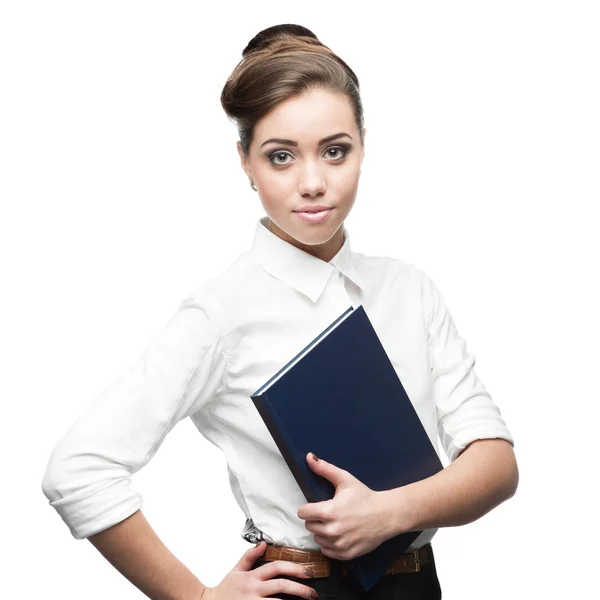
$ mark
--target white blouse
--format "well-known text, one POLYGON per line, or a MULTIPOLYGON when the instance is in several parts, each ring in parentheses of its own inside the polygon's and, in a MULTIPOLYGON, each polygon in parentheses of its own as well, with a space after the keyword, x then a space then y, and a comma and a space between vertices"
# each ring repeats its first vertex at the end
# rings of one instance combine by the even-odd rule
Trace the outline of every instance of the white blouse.
MULTIPOLYGON (((221 275, 211 278, 185 298, 163 328, 154 334, 142 355, 89 404, 52 451, 42 482, 43 492, 77 539, 83 539, 124 520, 142 507, 143 500, 132 484, 131 476, 149 462, 177 421, 190 417, 200 433, 225 453, 232 493, 247 519, 241 533, 245 539, 312 549, 320 548, 296 512, 307 502, 252 401, 249 397, 347 308, 363 306, 439 456, 438 436, 450 462, 474 439, 502 438, 515 445, 499 410, 474 371, 475 357, 467 351, 465 339, 460 337, 440 291, 422 270, 393 257, 368 256, 351 251, 349 233, 344 225, 345 244, 330 262, 325 262, 279 238, 265 227, 265 217, 257 221, 254 242, 221 275)), ((437 529, 424 530, 409 548, 415 549, 430 541, 437 529)))

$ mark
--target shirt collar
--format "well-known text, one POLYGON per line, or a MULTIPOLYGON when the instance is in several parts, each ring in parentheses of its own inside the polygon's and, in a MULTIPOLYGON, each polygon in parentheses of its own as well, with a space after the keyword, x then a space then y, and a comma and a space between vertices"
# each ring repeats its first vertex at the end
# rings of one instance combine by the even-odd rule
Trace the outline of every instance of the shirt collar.
POLYGON ((331 274, 336 268, 359 287, 363 288, 364 284, 353 263, 349 234, 347 228, 343 224, 344 242, 342 248, 328 263, 280 238, 267 228, 268 217, 262 217, 257 221, 254 239, 250 252, 254 259, 271 275, 311 298, 313 302, 317 301, 324 289, 331 274))

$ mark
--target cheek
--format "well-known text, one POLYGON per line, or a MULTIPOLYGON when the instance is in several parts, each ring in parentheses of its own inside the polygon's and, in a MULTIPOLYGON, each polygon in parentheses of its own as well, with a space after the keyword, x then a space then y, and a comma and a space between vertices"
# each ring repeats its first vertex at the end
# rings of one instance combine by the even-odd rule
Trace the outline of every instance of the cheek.
POLYGON ((338 190, 339 194, 345 197, 351 196, 355 194, 357 186, 359 182, 360 170, 358 169, 350 168, 348 169, 341 169, 337 172, 335 177, 332 181, 333 186, 338 190))
POLYGON ((361 167, 361 163, 360 158, 356 152, 351 158, 350 156, 345 163, 333 169, 331 174, 337 185, 341 188, 351 189, 351 188, 356 187, 360 177, 361 167))
POLYGON ((292 195, 287 186, 282 186, 280 181, 275 181, 266 180, 261 181, 260 194, 260 200, 264 208, 269 214, 276 215, 285 210, 288 204, 288 198, 292 195))
POLYGON ((263 205, 274 209, 284 206, 290 197, 293 197, 296 189, 296 183, 293 177, 286 177, 281 174, 269 172, 265 170, 256 174, 256 178, 261 190, 260 194, 263 205))
POLYGON ((261 185, 263 190, 269 190, 269 195, 274 196, 278 195, 284 190, 290 187, 292 181, 292 177, 286 177, 274 169, 267 166, 261 166, 261 168, 255 171, 256 179, 261 185))

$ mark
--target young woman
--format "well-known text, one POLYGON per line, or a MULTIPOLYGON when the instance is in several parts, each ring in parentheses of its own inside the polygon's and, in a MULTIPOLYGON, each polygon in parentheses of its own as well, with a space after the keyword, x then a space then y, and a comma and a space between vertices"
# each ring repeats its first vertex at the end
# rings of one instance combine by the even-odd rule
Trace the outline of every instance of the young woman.
POLYGON ((439 290, 422 270, 395 258, 369 256, 352 252, 345 221, 355 201, 366 146, 358 79, 350 67, 304 27, 287 24, 264 29, 251 40, 222 91, 221 101, 226 114, 237 123, 240 138, 237 147, 243 168, 267 215, 257 221, 252 248, 242 253, 226 271, 206 282, 185 299, 163 329, 154 335, 144 354, 88 407, 53 450, 42 484, 43 491, 77 539, 88 538, 116 568, 151 598, 202 598, 206 600, 255 600, 259 598, 375 598, 433 599, 442 597, 431 542, 438 527, 461 525, 475 520, 514 494, 519 480, 512 439, 498 409, 473 369, 475 360, 460 337, 439 290), (306 456, 310 468, 336 485, 334 499, 308 504, 249 397, 266 381, 349 306, 364 306, 434 446, 438 449, 438 433, 451 465, 431 478, 400 488, 376 492, 324 457, 306 456), (130 476, 147 464, 177 421, 190 417, 200 432, 226 454, 232 491, 247 520, 241 536, 258 545, 249 549, 216 587, 205 587, 161 542, 141 513, 142 500, 131 485, 130 476), (342 562, 368 552, 404 530, 423 532, 371 590, 362 593, 346 575, 342 562))

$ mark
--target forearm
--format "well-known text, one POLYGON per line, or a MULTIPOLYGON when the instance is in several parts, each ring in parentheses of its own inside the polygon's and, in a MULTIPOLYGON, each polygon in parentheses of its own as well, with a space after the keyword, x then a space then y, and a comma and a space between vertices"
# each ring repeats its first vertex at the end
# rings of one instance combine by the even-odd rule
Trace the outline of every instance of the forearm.
POLYGON ((433 476, 406 486, 380 492, 383 505, 382 513, 390 529, 390 537, 406 531, 420 531, 425 529, 463 525, 478 519, 505 500, 513 496, 518 484, 518 470, 512 446, 506 441, 501 439, 476 440, 469 446, 446 468, 433 476))
POLYGON ((152 600, 199 600, 206 588, 189 569, 171 553, 156 534, 139 509, 125 520, 107 529, 87 538, 116 569, 152 600))

